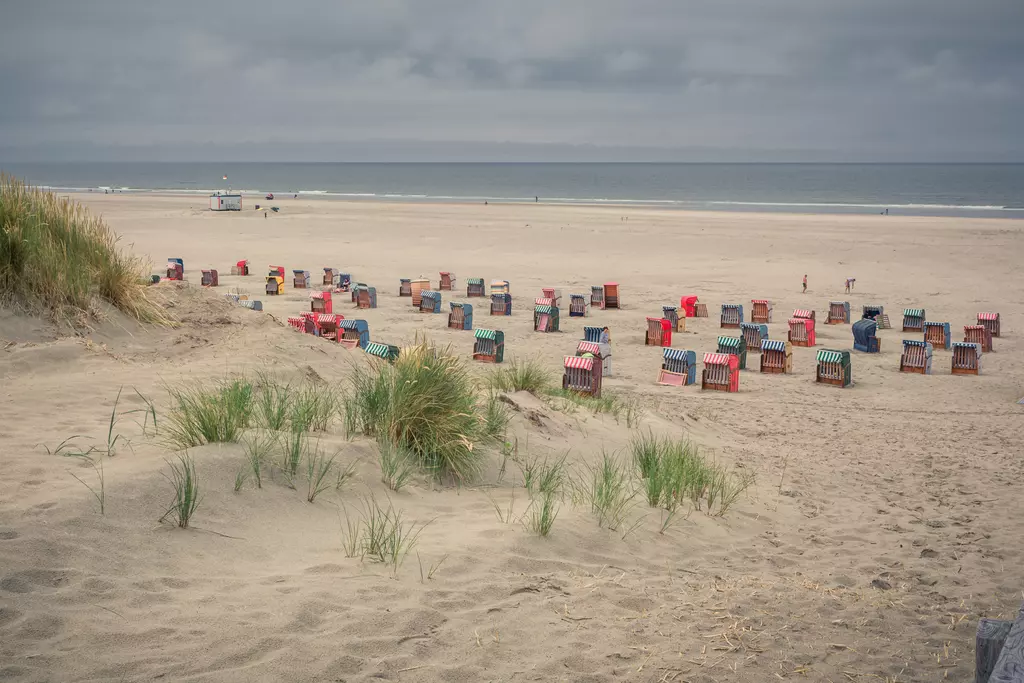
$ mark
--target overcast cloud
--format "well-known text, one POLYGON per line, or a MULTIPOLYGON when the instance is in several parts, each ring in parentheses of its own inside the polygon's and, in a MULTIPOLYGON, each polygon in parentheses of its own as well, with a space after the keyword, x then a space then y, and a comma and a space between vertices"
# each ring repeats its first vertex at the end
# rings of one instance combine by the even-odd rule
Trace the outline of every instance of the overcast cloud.
POLYGON ((6 2, 0 10, 0 159, 42 157, 311 159, 598 158, 619 159, 737 159, 1024 160, 1024 0, 374 0, 309 4, 289 1, 61 2, 6 2))

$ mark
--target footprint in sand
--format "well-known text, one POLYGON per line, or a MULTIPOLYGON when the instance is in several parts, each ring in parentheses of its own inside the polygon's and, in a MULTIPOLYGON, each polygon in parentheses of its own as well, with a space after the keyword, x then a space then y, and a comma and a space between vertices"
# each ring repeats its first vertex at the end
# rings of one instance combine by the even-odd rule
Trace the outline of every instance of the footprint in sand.
POLYGON ((0 580, 0 590, 16 593, 30 593, 40 588, 57 588, 67 583, 69 579, 69 571, 59 570, 33 569, 14 573, 0 580))
POLYGON ((0 540, 13 540, 19 537, 19 533, 11 529, 0 529, 0 540))

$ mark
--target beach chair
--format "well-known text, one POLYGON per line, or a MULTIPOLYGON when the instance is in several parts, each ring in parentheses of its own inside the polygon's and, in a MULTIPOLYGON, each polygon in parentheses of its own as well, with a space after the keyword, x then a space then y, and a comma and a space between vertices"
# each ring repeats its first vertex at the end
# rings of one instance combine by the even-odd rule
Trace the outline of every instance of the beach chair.
POLYGON ((473 306, 469 304, 450 302, 450 312, 448 320, 448 326, 450 329, 463 330, 472 330, 473 326, 473 306))
POLYGON ((773 306, 771 302, 767 300, 752 300, 751 323, 760 323, 764 324, 771 323, 772 317, 773 306))
POLYGON ((429 281, 426 279, 415 279, 410 282, 412 305, 413 307, 420 308, 421 304, 421 295, 423 291, 429 291, 429 281))
POLYGON ((880 322, 879 319, 884 313, 884 307, 880 305, 864 305, 862 308, 862 318, 871 318, 876 320, 876 322, 880 322))
POLYGON ((762 340, 769 338, 769 333, 767 324, 759 323, 741 323, 740 328, 742 337, 748 350, 756 353, 760 353, 762 340))
POLYGON ((351 286, 351 275, 347 273, 337 273, 337 283, 335 289, 336 292, 348 292, 351 286))
POLYGON ((293 270, 293 288, 298 289, 306 289, 310 287, 310 272, 303 270, 293 270))
POLYGON ((908 373, 931 374, 933 349, 932 345, 922 341, 903 339, 903 350, 900 362, 900 372, 908 373))
POLYGON ((849 302, 834 301, 830 301, 828 315, 826 320, 826 324, 834 325, 835 324, 846 324, 850 323, 850 306, 849 302))
POLYGON ((952 351, 951 374, 956 375, 977 375, 981 374, 981 362, 982 350, 980 344, 965 342, 952 342, 952 351))
POLYGON ((560 289, 548 288, 542 288, 542 297, 550 299, 554 302, 551 304, 559 308, 561 305, 561 299, 562 295, 560 289))
POLYGON ((184 281, 184 275, 183 260, 180 258, 169 258, 167 263, 166 278, 167 280, 178 281, 184 281))
POLYGON ((903 331, 923 331, 925 319, 925 309, 909 309, 904 309, 903 316, 903 331))
POLYGON ((993 351, 993 345, 991 331, 983 325, 968 325, 964 327, 964 342, 979 344, 983 352, 989 352, 993 351))
POLYGON ((269 275, 272 276, 281 277, 283 281, 285 275, 285 268, 282 266, 269 265, 269 275))
POLYGON ((705 353, 703 358, 704 366, 702 373, 702 380, 701 389, 729 392, 738 392, 739 386, 739 370, 738 366, 739 360, 736 355, 723 353, 705 353))
POLYGON ((333 313, 333 306, 332 293, 329 291, 310 291, 311 308, 311 312, 318 313, 333 313))
POLYGON ((880 353, 880 343, 876 335, 877 325, 876 320, 869 318, 863 318, 853 324, 852 329, 854 340, 853 348, 857 351, 868 353, 880 353))
POLYGON ((762 339, 761 347, 760 372, 770 374, 787 374, 792 372, 792 345, 789 341, 762 339))
POLYGON ((534 312, 534 329, 538 332, 555 332, 559 331, 559 311, 557 307, 549 305, 535 305, 534 312))
POLYGON ((695 383, 695 375, 696 355, 694 351, 681 349, 665 348, 663 352, 663 361, 657 381, 658 385, 675 386, 687 386, 695 383))
POLYGON ((852 383, 851 355, 849 351, 822 349, 817 352, 816 382, 844 388, 849 387, 852 383))
POLYGON ((708 318, 709 316, 706 304, 700 303, 696 303, 694 306, 694 316, 692 317, 708 318))
POLYGON ((400 351, 399 347, 391 345, 375 342, 368 342, 363 348, 368 355, 383 359, 393 363, 399 357, 400 351))
POLYGON ((263 310, 263 303, 259 300, 242 299, 238 301, 239 305, 250 310, 261 311, 263 310))
POLYGON ((352 349, 357 347, 365 349, 370 340, 369 330, 367 321, 363 320, 352 320, 344 319, 339 322, 339 329, 341 333, 338 343, 347 348, 352 349))
POLYGON ((237 262, 231 269, 231 276, 249 276, 249 261, 244 259, 237 262))
POLYGON ((1000 336, 1000 313, 982 312, 977 314, 977 323, 986 327, 994 338, 1000 336))
POLYGON ((352 284, 350 290, 350 298, 351 302, 358 305, 360 293, 361 289, 365 289, 369 286, 365 283, 357 282, 352 284))
POLYGON ((329 267, 323 267, 323 274, 322 285, 327 286, 334 287, 335 279, 339 271, 335 268, 329 267))
POLYGON ((647 317, 647 328, 645 336, 645 345, 653 346, 666 347, 671 346, 671 323, 668 319, 663 319, 647 317))
POLYGON ((663 318, 669 320, 673 332, 685 332, 685 310, 683 317, 680 317, 678 308, 674 306, 662 306, 663 310, 663 318))
POLYGON ((591 286, 591 306, 602 308, 604 307, 604 288, 601 286, 591 286))
POLYGON ((362 286, 359 291, 356 302, 358 309, 373 309, 377 308, 377 299, 375 287, 362 286))
POLYGON ((613 283, 605 283, 603 286, 603 303, 602 307, 606 309, 621 309, 620 300, 619 287, 618 283, 611 282, 613 283))
POLYGON ((219 285, 219 280, 218 271, 214 269, 205 269, 201 271, 201 286, 206 287, 215 287, 219 285))
POLYGON ((490 313, 493 317, 495 315, 504 316, 510 316, 512 312, 512 298, 510 294, 499 293, 495 293, 491 295, 491 302, 490 313))
POLYGON ((419 312, 433 313, 437 314, 441 313, 441 306, 442 300, 440 292, 426 290, 420 292, 420 303, 419 312))
POLYGON ((302 330, 307 334, 315 336, 317 333, 317 326, 315 316, 320 314, 314 314, 311 312, 302 312, 300 315, 303 321, 303 325, 302 330))
POLYGON ((467 298, 474 297, 484 297, 486 293, 484 279, 482 278, 467 278, 467 298))
POLYGON ((808 318, 793 318, 788 321, 789 327, 788 339, 793 346, 806 347, 812 347, 816 345, 815 324, 815 320, 808 318))
POLYGON ((401 278, 400 281, 399 293, 399 297, 412 297, 411 283, 411 279, 401 278))
POLYGON ((301 316, 289 316, 287 319, 287 324, 295 330, 305 332, 305 319, 301 316))
POLYGON ((584 340, 595 343, 599 343, 601 337, 602 327, 584 326, 584 340))
POLYGON ((698 297, 695 295, 685 295, 680 298, 680 309, 684 311, 686 317, 696 317, 696 306, 698 302, 698 297))
POLYGON ((555 306, 555 300, 552 298, 542 297, 535 298, 535 306, 555 306))
POLYGON ((438 291, 451 291, 454 289, 456 281, 456 277, 454 273, 442 271, 438 274, 440 275, 438 291))
POLYGON ((946 322, 937 322, 925 321, 923 324, 923 335, 924 341, 932 344, 933 348, 941 348, 949 351, 952 342, 951 335, 950 323, 946 322))
POLYGON ((506 294, 510 295, 510 285, 509 281, 503 280, 492 280, 490 286, 490 295, 499 294, 506 294))
POLYGON ((584 356, 591 355, 601 361, 602 369, 602 375, 605 377, 610 377, 612 373, 611 368, 611 357, 612 353, 610 344, 604 344, 582 340, 578 344, 575 356, 584 356))
POLYGON ((504 334, 502 331, 483 329, 476 329, 474 332, 474 338, 473 359, 477 361, 491 363, 502 363, 504 350, 504 334))
POLYGON ((745 370, 747 362, 747 345, 742 337, 733 337, 719 336, 717 352, 721 354, 725 353, 735 355, 738 360, 738 370, 745 370))
POLYGON ((600 364, 596 358, 583 356, 565 356, 564 361, 564 368, 562 384, 563 390, 571 391, 596 398, 601 398, 602 374, 600 364))
POLYGON ((338 331, 340 322, 344 317, 340 315, 331 313, 318 313, 312 315, 310 319, 313 323, 315 336, 334 341, 338 341, 339 337, 338 331))
POLYGON ((810 309, 795 309, 791 318, 806 319, 815 320, 816 316, 815 311, 810 309))
POLYGON ((581 294, 570 294, 569 317, 585 317, 587 312, 587 301, 585 295, 581 294))
POLYGON ((266 278, 266 282, 265 293, 268 295, 284 295, 284 277, 277 275, 268 275, 266 278))
POLYGON ((723 304, 721 307, 720 328, 734 328, 738 329, 743 321, 743 306, 734 304, 723 304))

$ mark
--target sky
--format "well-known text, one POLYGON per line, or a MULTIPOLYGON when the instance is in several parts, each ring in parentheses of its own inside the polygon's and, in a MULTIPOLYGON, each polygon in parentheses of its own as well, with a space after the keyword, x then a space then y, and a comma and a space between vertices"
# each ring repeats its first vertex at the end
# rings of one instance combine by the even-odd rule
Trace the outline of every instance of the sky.
POLYGON ((0 160, 271 160, 322 161, 407 160, 910 161, 1024 161, 1024 0, 372 0, 307 3, 295 0, 177 1, 4 2, 0 23, 0 160))

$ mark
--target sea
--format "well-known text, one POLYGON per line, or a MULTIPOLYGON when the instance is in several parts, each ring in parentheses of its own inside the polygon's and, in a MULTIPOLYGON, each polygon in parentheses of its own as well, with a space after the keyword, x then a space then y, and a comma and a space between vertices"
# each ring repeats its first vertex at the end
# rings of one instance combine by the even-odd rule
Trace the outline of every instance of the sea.
POLYGON ((764 211, 843 214, 888 213, 894 215, 1024 218, 1024 164, 700 163, 300 163, 266 162, 141 163, 135 162, 5 163, 0 159, 0 170, 56 191, 182 194, 205 195, 219 190, 262 195, 273 193, 278 200, 298 195, 304 199, 420 202, 591 204, 651 206, 693 210, 764 211))

